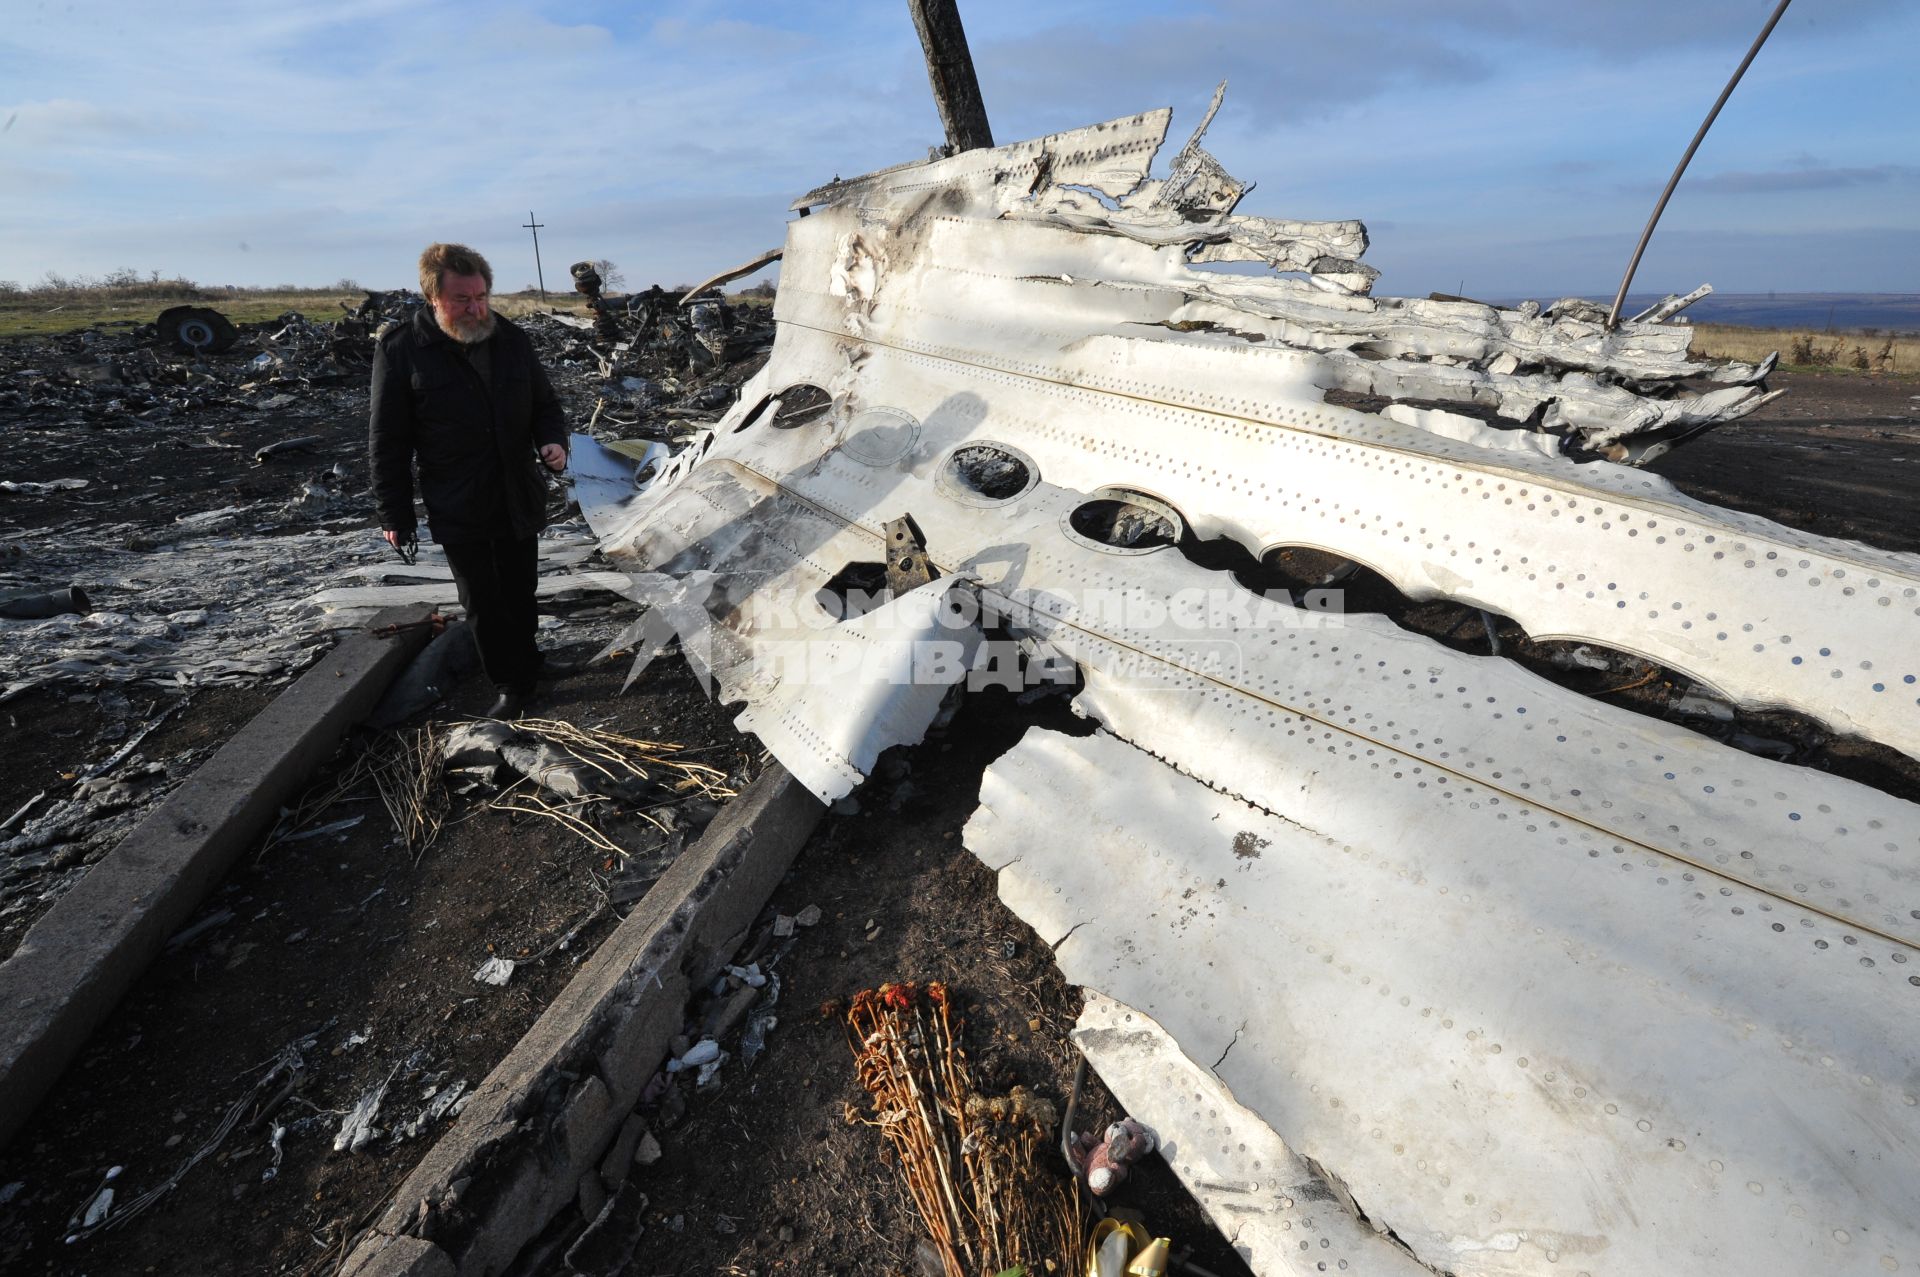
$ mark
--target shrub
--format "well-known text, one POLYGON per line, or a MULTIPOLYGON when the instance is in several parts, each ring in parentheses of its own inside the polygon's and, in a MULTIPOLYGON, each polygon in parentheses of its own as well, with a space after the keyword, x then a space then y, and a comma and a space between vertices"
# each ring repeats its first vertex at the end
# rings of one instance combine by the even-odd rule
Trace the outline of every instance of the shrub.
MULTIPOLYGON (((1811 333, 1798 333, 1793 336, 1789 349, 1790 363, 1816 367, 1829 367, 1841 364, 1846 353, 1846 343, 1844 338, 1836 338, 1831 346, 1818 345, 1818 337, 1811 333)), ((1854 362, 1855 367, 1864 366, 1854 362)))

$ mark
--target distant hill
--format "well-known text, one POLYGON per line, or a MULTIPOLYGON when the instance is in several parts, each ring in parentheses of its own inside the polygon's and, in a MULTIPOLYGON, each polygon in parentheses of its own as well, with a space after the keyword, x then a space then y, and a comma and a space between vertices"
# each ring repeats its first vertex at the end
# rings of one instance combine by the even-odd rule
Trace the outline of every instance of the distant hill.
MULTIPOLYGON (((1774 293, 1752 294, 1716 293, 1690 306, 1683 314, 1691 322, 1770 328, 1796 328, 1816 331, 1855 332, 1868 327, 1887 332, 1920 332, 1920 293, 1774 293)), ((1622 313, 1630 316, 1656 303, 1664 294, 1630 294, 1622 313)), ((1611 304, 1611 296, 1590 298, 1604 305, 1611 304)), ((1551 301, 1553 295, 1541 294, 1539 301, 1551 301)))

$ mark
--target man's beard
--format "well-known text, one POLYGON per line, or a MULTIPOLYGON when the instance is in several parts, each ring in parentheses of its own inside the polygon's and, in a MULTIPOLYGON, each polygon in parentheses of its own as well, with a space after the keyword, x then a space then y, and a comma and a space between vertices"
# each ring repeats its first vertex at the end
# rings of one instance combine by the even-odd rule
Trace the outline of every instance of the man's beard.
POLYGON ((489 310, 483 317, 475 318, 463 315, 450 317, 440 313, 435 316, 446 335, 463 344, 472 345, 485 341, 493 335, 496 326, 494 314, 489 310))

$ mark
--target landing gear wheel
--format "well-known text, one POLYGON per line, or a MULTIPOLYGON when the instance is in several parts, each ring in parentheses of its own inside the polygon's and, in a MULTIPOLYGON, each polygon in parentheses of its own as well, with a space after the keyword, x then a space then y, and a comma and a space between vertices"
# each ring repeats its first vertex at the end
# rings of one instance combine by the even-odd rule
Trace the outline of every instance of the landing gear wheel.
POLYGON ((232 347, 238 339, 239 332, 225 316, 209 308, 190 306, 176 306, 162 312, 155 321, 159 338, 183 353, 221 353, 232 347))

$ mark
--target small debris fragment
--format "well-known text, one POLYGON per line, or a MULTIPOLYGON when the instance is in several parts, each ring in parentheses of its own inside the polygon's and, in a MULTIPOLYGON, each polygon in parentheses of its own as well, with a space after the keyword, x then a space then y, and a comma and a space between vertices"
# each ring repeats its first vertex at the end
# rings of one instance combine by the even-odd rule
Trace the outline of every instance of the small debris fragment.
POLYGON ((1559 669, 1570 670, 1582 669, 1602 672, 1611 670, 1614 663, 1585 644, 1566 649, 1555 649, 1548 654, 1548 662, 1559 669))
POLYGON ((394 1141, 413 1138, 451 1112, 456 1112, 467 1089, 467 1082, 459 1080, 429 1096, 429 1101, 415 1118, 396 1127, 393 1132, 394 1141))
POLYGON ((333 1142, 333 1151, 358 1152, 379 1133, 373 1124, 393 1076, 391 1072, 387 1078, 364 1094, 347 1116, 333 1142))
POLYGON ((102 1224, 107 1218, 112 1208, 115 1193, 110 1184, 120 1176, 124 1168, 120 1166, 113 1166, 106 1171, 99 1187, 81 1210, 76 1211, 68 1222, 69 1232, 65 1239, 67 1244, 73 1244, 86 1232, 102 1224))
POLYGON ((516 965, 514 960, 497 957, 488 958, 474 973, 474 980, 494 986, 505 986, 513 975, 516 965))
POLYGON ((723 1062, 727 1055, 712 1038, 703 1038, 681 1055, 669 1061, 666 1066, 667 1073, 676 1073, 695 1068, 705 1069, 707 1065, 723 1062))
POLYGON ((223 909, 215 912, 175 934, 169 939, 165 947, 170 952, 183 948, 208 932, 232 920, 235 915, 231 910, 223 909))
POLYGON ((365 815, 356 815, 338 821, 285 836, 278 840, 283 843, 291 843, 341 833, 355 827, 364 821, 365 815))
MULTIPOLYGON (((310 435, 276 442, 258 449, 254 454, 255 464, 263 464, 274 457, 296 452, 310 452, 324 441, 322 437, 310 435)), ((273 406, 271 401, 261 406, 273 406)))
POLYGON ((1690 689, 1673 702, 1671 708, 1677 713, 1691 717, 1708 719, 1719 722, 1731 722, 1735 716, 1733 706, 1697 687, 1690 689))
POLYGON ((285 1125, 275 1121, 271 1126, 269 1148, 272 1160, 270 1165, 263 1170, 260 1182, 267 1183, 276 1178, 283 1159, 282 1142, 287 1129, 285 1125))
POLYGON ((745 967, 730 965, 725 968, 726 972, 751 988, 763 988, 767 983, 767 977, 761 972, 758 962, 745 967))
POLYGON ((743 1032, 739 1047, 742 1068, 748 1068, 765 1049, 767 1033, 778 1026, 778 1016, 770 1012, 754 1014, 743 1032))
POLYGON ((114 1189, 109 1186, 101 1189, 87 1209, 83 1221, 83 1227, 91 1228, 105 1219, 111 1209, 114 1197, 114 1189))
POLYGON ((795 923, 802 928, 810 928, 818 924, 822 917, 822 909, 816 904, 810 904, 800 911, 794 918, 795 923))

